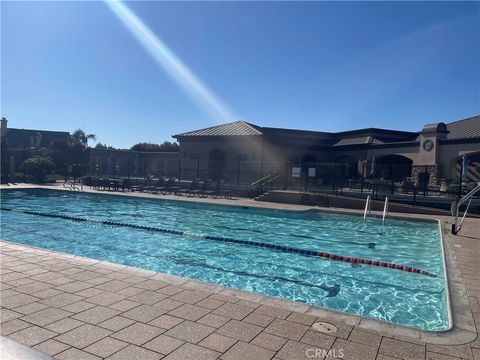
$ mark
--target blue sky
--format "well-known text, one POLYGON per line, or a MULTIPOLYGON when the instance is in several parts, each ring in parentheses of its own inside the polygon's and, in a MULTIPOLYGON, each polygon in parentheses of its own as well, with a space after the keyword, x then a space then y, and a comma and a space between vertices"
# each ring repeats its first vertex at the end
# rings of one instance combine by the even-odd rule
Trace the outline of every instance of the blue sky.
MULTIPOLYGON (((151 2, 127 2, 128 6, 170 49, 232 112, 234 117, 260 125, 326 131, 337 131, 368 127, 377 127, 418 131, 424 123, 442 121, 447 122, 480 114, 480 2, 218 2, 151 2)), ((172 134, 222 123, 225 119, 200 107, 153 58, 104 2, 9 2, 1 1, 1 115, 8 117, 10 127, 73 131, 79 127, 97 135, 99 141, 115 146, 128 147, 140 141, 159 142, 170 140, 172 134)))

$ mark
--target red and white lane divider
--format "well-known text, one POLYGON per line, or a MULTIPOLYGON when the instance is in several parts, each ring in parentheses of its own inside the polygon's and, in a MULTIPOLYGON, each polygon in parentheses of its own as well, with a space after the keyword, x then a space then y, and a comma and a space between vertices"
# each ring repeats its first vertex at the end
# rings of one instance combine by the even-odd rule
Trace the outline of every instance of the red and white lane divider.
POLYGON ((393 269, 400 270, 408 272, 420 274, 433 277, 437 277, 437 275, 420 269, 408 266, 391 263, 380 261, 368 259, 349 257, 342 256, 323 252, 317 252, 315 256, 326 258, 332 260, 348 262, 354 264, 362 264, 393 269))

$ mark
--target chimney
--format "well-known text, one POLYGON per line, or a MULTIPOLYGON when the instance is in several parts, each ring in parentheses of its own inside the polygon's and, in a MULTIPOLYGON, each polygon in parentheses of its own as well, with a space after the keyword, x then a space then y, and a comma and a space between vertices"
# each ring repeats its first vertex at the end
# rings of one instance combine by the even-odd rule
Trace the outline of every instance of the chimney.
POLYGON ((1 117, 1 137, 3 138, 5 136, 7 128, 7 124, 8 120, 7 121, 6 117, 1 117))

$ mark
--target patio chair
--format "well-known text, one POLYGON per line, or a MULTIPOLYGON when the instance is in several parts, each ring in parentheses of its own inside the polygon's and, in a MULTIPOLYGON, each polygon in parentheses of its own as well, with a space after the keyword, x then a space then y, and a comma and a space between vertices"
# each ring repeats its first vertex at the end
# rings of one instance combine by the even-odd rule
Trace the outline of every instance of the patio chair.
POLYGON ((104 178, 100 178, 102 179, 99 179, 99 190, 107 190, 109 186, 109 184, 108 179, 104 178))
POLYGON ((219 196, 221 187, 221 180, 217 180, 213 189, 204 191, 202 195, 205 197, 212 196, 210 197, 215 198, 219 196))
POLYGON ((106 180, 108 185, 108 191, 118 191, 121 186, 122 180, 120 179, 115 179, 111 178, 113 179, 108 179, 106 180))
POLYGON ((446 190, 447 192, 448 193, 454 196, 457 196, 459 191, 460 185, 459 183, 450 183, 452 184, 448 185, 446 190))
POLYGON ((95 190, 100 190, 103 179, 99 178, 94 178, 92 182, 92 185, 90 187, 95 190))
POLYGON ((225 181, 226 180, 222 179, 217 181, 215 186, 213 190, 203 192, 205 196, 210 196, 213 198, 219 198, 217 197, 223 198, 221 197, 226 198, 231 197, 231 190, 227 190, 223 188, 225 181))
POLYGON ((189 186, 185 188, 180 188, 182 189, 177 190, 176 195, 186 195, 188 196, 190 192, 199 188, 200 178, 196 178, 198 179, 193 180, 189 186))
POLYGON ((411 191, 412 191, 415 186, 415 182, 412 179, 408 178, 404 178, 401 183, 401 189, 402 193, 407 194, 411 191))
POLYGON ((130 191, 132 186, 130 181, 131 180, 127 178, 123 178, 120 184, 120 187, 122 190, 123 193, 125 190, 130 191))
POLYGON ((222 180, 220 184, 219 192, 219 196, 226 199, 231 199, 232 197, 232 190, 224 188, 225 180, 222 180))
POLYGON ((175 186, 174 186, 176 179, 177 178, 172 177, 168 179, 168 180, 164 187, 160 188, 159 190, 163 195, 170 194, 175 194, 180 188, 181 187, 175 186))
POLYGON ((138 191, 143 192, 147 187, 152 185, 152 181, 153 177, 151 176, 147 176, 144 181, 143 184, 139 185, 136 185, 131 187, 131 191, 138 191))
POLYGON ((163 177, 161 177, 155 182, 152 181, 152 184, 146 187, 145 190, 146 192, 157 193, 163 188, 166 186, 165 178, 163 177))
POLYGON ((195 190, 191 190, 189 193, 189 196, 195 196, 204 197, 205 192, 209 191, 211 180, 207 179, 205 179, 200 188, 195 190))

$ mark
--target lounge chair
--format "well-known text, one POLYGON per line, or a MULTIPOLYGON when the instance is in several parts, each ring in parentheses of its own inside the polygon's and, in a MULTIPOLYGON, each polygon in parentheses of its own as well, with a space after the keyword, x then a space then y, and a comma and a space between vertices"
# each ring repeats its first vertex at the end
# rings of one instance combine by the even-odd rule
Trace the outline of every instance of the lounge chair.
POLYGON ((200 179, 198 178, 191 182, 190 186, 186 187, 187 188, 182 188, 176 191, 175 195, 184 195, 184 194, 188 196, 190 193, 190 192, 199 188, 200 179))
POLYGON ((210 197, 215 198, 218 196, 220 189, 220 181, 217 180, 214 185, 213 189, 207 190, 202 193, 203 197, 205 197, 212 196, 210 197))
POLYGON ((144 183, 140 185, 136 185, 131 187, 131 191, 138 191, 142 192, 148 187, 152 185, 152 181, 153 177, 151 176, 147 176, 144 181, 144 183))
POLYGON ((205 196, 211 196, 212 198, 216 198, 221 197, 226 198, 231 197, 231 190, 226 190, 223 188, 225 181, 226 180, 222 179, 217 181, 215 186, 213 190, 203 192, 205 196))
POLYGON ((121 184, 122 180, 118 179, 111 178, 113 179, 108 179, 106 180, 108 184, 108 191, 118 191, 121 186, 121 184))
POLYGON ((219 189, 218 196, 222 197, 226 199, 228 199, 232 198, 232 190, 226 189, 224 189, 224 186, 225 180, 221 180, 219 189))
POLYGON ((95 189, 96 190, 101 190, 101 187, 103 183, 103 179, 101 178, 94 178, 92 182, 91 188, 95 189))
POLYGON ((194 196, 196 195, 200 197, 204 197, 205 192, 209 191, 211 180, 208 180, 208 179, 204 181, 199 189, 193 190, 189 192, 189 196, 194 196))
POLYGON ((160 188, 159 190, 163 195, 170 194, 175 194, 178 189, 179 191, 180 187, 176 186, 174 186, 176 180, 173 176, 171 179, 170 177, 164 187, 160 188))
POLYGON ((155 193, 155 194, 159 192, 162 188, 166 186, 165 178, 164 177, 160 177, 156 182, 152 183, 152 185, 146 187, 145 190, 145 191, 155 193))
POLYGON ((122 190, 123 193, 125 190, 130 191, 132 186, 130 180, 131 179, 123 178, 120 184, 120 186, 122 190))

